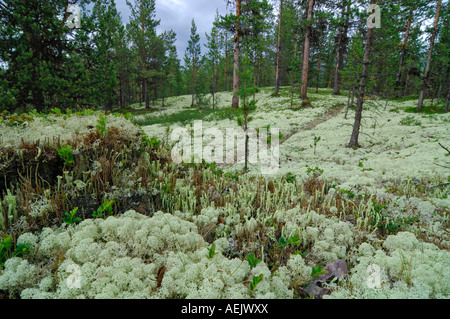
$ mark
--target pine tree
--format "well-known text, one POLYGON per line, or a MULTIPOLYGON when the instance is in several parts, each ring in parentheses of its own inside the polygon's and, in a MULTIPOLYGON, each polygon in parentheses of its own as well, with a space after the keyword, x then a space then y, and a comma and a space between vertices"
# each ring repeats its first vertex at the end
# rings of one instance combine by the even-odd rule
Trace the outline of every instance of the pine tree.
MULTIPOLYGON (((357 103, 355 115, 355 121, 353 126, 353 130, 349 145, 349 147, 354 148, 359 147, 359 137, 362 115, 363 106, 366 86, 367 82, 368 74, 369 62, 371 50, 373 34, 374 34, 374 28, 368 28, 366 39, 363 61, 362 62, 362 72, 361 72, 357 103)), ((371 4, 375 4, 375 0, 371 0, 371 4)))
POLYGON ((421 111, 426 91, 428 89, 432 57, 435 39, 437 33, 438 23, 440 15, 441 7, 442 0, 438 0, 437 3, 436 13, 433 26, 432 33, 430 40, 429 54, 428 55, 426 66, 423 77, 423 83, 422 88, 420 92, 418 104, 416 109, 418 112, 421 111))
POLYGON ((65 24, 68 17, 66 13, 68 1, 58 0, 43 1, 37 0, 5 0, 0 3, 0 23, 2 27, 0 31, 0 59, 5 65, 1 80, 4 85, 0 93, 0 104, 10 111, 21 109, 34 108, 40 111, 53 107, 57 104, 60 108, 73 107, 75 103, 70 93, 78 89, 73 87, 71 81, 84 72, 81 65, 77 68, 68 69, 67 61, 74 49, 73 42, 67 40, 67 35, 72 31, 65 24))
POLYGON ((235 0, 236 2, 235 30, 234 41, 234 54, 233 77, 233 91, 232 108, 239 108, 239 99, 238 95, 239 87, 239 72, 240 50, 240 42, 241 32, 240 28, 241 10, 241 0, 235 0))
POLYGON ((167 74, 167 83, 169 87, 169 96, 173 96, 177 88, 177 78, 180 72, 180 61, 177 54, 177 49, 175 45, 176 37, 175 33, 172 33, 172 38, 166 42, 167 50, 167 57, 165 63, 165 67, 167 74))
POLYGON ((401 82, 401 78, 403 71, 404 64, 405 62, 406 52, 408 45, 409 38, 414 11, 413 3, 409 3, 409 10, 407 22, 406 26, 405 35, 402 44, 402 48, 400 54, 397 73, 394 85, 395 93, 396 97, 400 95, 401 82))
POLYGON ((163 33, 160 38, 163 40, 161 44, 164 47, 159 51, 160 53, 157 60, 155 59, 156 67, 159 71, 159 79, 157 78, 156 85, 160 87, 161 91, 162 103, 163 108, 165 105, 166 89, 168 85, 170 94, 172 96, 173 84, 179 63, 178 64, 176 45, 175 47, 176 36, 175 31, 171 30, 163 33))
POLYGON ((240 77, 242 81, 238 94, 242 101, 242 108, 244 116, 238 118, 238 125, 242 127, 245 134, 245 147, 244 152, 245 156, 244 160, 244 171, 248 171, 249 146, 248 125, 250 120, 249 113, 256 109, 257 100, 253 99, 248 101, 249 96, 253 95, 257 89, 257 87, 253 85, 254 68, 252 68, 247 49, 245 49, 244 54, 243 65, 243 69, 240 73, 240 77))
POLYGON ((190 78, 191 94, 192 98, 191 107, 195 106, 194 105, 194 100, 196 92, 196 82, 200 65, 201 55, 200 37, 197 31, 197 27, 194 20, 193 18, 191 24, 191 29, 190 38, 188 41, 188 45, 186 50, 184 59, 185 65, 190 74, 190 78))
POLYGON ((156 27, 160 24, 160 20, 156 20, 155 0, 134 0, 134 4, 132 4, 127 0, 127 4, 131 10, 130 20, 127 26, 128 33, 131 40, 131 43, 137 60, 138 78, 142 86, 142 91, 146 109, 150 109, 150 99, 149 95, 150 83, 156 72, 150 65, 156 53, 154 47, 157 41, 156 27))
POLYGON ((216 100, 215 95, 218 91, 219 69, 219 60, 220 56, 219 47, 219 33, 217 28, 214 25, 210 34, 206 34, 207 42, 205 46, 208 50, 206 55, 207 61, 207 66, 208 64, 210 69, 209 81, 210 91, 212 95, 213 101, 213 109, 215 108, 216 100))
POLYGON ((348 32, 350 20, 351 11, 350 7, 351 3, 346 0, 342 0, 341 7, 341 17, 339 25, 339 32, 337 46, 336 66, 334 76, 334 85, 333 94, 338 95, 340 94, 342 77, 342 73, 344 62, 344 52, 347 45, 348 39, 348 32))
POLYGON ((300 98, 307 99, 308 77, 309 66, 309 62, 311 34, 311 23, 312 23, 315 0, 309 0, 307 12, 307 22, 305 38, 303 57, 302 74, 302 78, 301 94, 300 98))
POLYGON ((98 105, 104 106, 106 110, 112 111, 113 104, 117 104, 118 100, 118 77, 117 54, 116 50, 118 41, 123 33, 123 27, 120 16, 117 11, 114 0, 101 0, 94 3, 92 18, 93 22, 92 38, 95 48, 92 57, 94 65, 94 69, 92 79, 93 81, 92 86, 96 100, 98 105))
POLYGON ((280 0, 279 14, 278 29, 277 51, 276 66, 276 71, 275 88, 274 95, 278 95, 280 86, 280 72, 282 53, 282 34, 283 12, 283 0, 280 0))

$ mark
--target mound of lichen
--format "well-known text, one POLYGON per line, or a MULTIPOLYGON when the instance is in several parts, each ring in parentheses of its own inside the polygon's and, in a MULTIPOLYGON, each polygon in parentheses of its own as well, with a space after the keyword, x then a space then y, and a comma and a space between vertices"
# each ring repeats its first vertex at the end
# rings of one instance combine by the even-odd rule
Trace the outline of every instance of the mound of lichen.
MULTIPOLYGON (((0 288, 23 298, 176 298, 222 299, 227 298, 292 298, 296 289, 306 288, 311 279, 311 269, 300 254, 291 254, 284 266, 272 271, 264 261, 251 268, 249 262, 235 258, 228 258, 224 253, 231 244, 224 238, 216 240, 213 247, 200 236, 196 225, 173 215, 159 212, 150 217, 129 211, 119 217, 109 217, 105 219, 88 219, 79 224, 52 229, 48 228, 37 234, 25 233, 18 238, 18 243, 31 245, 31 253, 22 258, 16 257, 7 260, 0 281, 0 288), (262 280, 255 289, 251 289, 250 283, 262 274, 262 280)), ((326 298, 447 298, 450 292, 450 253, 439 249, 435 245, 418 241, 412 233, 403 232, 388 237, 378 251, 369 243, 362 243, 353 255, 353 262, 348 278, 329 284, 334 292, 326 298), (380 269, 380 287, 369 286, 370 274, 368 270, 370 265, 377 265, 380 269)), ((308 220, 319 228, 307 228, 305 236, 317 241, 314 247, 319 250, 318 256, 330 260, 345 254, 340 245, 351 244, 345 238, 351 237, 348 227, 338 222, 332 223, 314 213, 299 218, 297 228, 308 220), (337 248, 328 251, 329 245, 337 248)))
POLYGON ((238 259, 228 259, 222 253, 223 243, 217 242, 217 252, 209 256, 210 247, 197 232, 196 225, 169 214, 157 213, 151 218, 130 210, 121 216, 104 219, 89 219, 75 226, 53 229, 47 228, 38 234, 27 233, 20 236, 17 242, 32 245, 32 252, 24 258, 16 257, 6 260, 4 272, 0 277, 0 288, 19 295, 23 298, 248 298, 252 297, 271 298, 292 298, 293 292, 289 288, 294 280, 308 280, 311 270, 303 261, 301 256, 293 256, 285 266, 272 274, 264 263, 260 263, 251 270, 249 264, 238 259), (248 287, 248 280, 263 274, 263 280, 256 291, 251 291, 248 287), (75 283, 79 279, 78 287, 75 283))
POLYGON ((77 113, 36 114, 0 117, 0 174, 2 178, 0 185, 0 228, 7 229, 6 234, 11 235, 29 230, 38 230, 45 226, 60 224, 65 212, 78 208, 77 218, 89 218, 105 201, 114 201, 114 210, 126 211, 130 209, 155 211, 152 196, 143 196, 153 192, 153 187, 147 184, 153 177, 149 167, 157 159, 164 163, 163 155, 154 154, 159 146, 157 141, 152 142, 144 133, 125 116, 89 111, 77 113))
POLYGON ((443 250, 432 244, 419 241, 413 234, 406 232, 401 232, 396 235, 389 236, 380 248, 376 249, 372 246, 366 243, 361 244, 355 257, 357 262, 350 272, 349 277, 338 285, 332 285, 333 293, 324 298, 349 299, 361 298, 372 299, 441 299, 450 297, 450 252, 443 250))

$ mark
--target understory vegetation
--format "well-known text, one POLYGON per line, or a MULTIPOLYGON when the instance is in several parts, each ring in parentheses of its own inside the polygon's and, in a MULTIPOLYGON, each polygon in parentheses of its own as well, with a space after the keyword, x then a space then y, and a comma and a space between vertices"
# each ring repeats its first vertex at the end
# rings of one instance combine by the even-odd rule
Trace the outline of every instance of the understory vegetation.
MULTIPOLYGON (((327 127, 326 120, 318 121, 334 102, 324 93, 312 101, 321 112, 307 107, 291 111, 301 117, 312 113, 310 131, 284 127, 283 134, 290 138, 279 147, 294 157, 288 141, 312 132, 323 138, 308 138, 308 147, 295 169, 283 162, 278 175, 270 177, 244 172, 238 166, 204 162, 179 164, 173 163, 167 130, 159 128, 164 119, 172 119, 166 125, 177 123, 184 107, 168 107, 173 114, 163 114, 137 115, 88 111, 74 113, 55 109, 50 113, 2 114, 0 118, 0 200, 0 297, 8 298, 448 298, 450 290, 449 186, 433 187, 448 182, 447 176, 441 174, 392 178, 386 173, 381 181, 375 174, 371 159, 359 157, 353 165, 355 177, 363 181, 369 176, 375 176, 377 190, 362 182, 349 188, 345 177, 327 175, 333 165, 346 165, 340 157, 321 161, 324 145, 333 146, 322 127, 327 127), (374 288, 368 284, 372 265, 379 266, 379 285, 374 288)), ((262 91, 259 96, 262 109, 252 113, 255 125, 261 127, 275 115, 269 110, 283 97, 267 97, 271 93, 262 91)), ((214 126, 236 121, 240 114, 225 107, 197 116, 214 126)), ((399 119, 408 118, 394 123, 399 127, 415 124, 401 106, 396 111, 399 119)), ((433 125, 447 125, 445 121, 430 119, 433 125)), ((417 147, 404 144, 400 151, 417 147)), ((342 119, 343 110, 334 115, 342 119)), ((434 144, 436 139, 429 139, 428 144, 434 144)), ((438 118, 448 120, 448 114, 438 118)), ((385 111, 396 108, 397 103, 385 111)))

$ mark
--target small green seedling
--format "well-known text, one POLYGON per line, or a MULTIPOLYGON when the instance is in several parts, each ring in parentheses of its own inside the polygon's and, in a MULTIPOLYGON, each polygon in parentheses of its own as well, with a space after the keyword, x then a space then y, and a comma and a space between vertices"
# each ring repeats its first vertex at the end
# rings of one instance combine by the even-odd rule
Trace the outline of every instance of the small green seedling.
POLYGON ((11 236, 4 236, 2 241, 0 241, 0 267, 3 267, 7 259, 14 257, 18 257, 22 255, 28 254, 31 250, 32 249, 31 244, 18 244, 14 251, 12 250, 13 246, 13 237, 11 236))
POLYGON ((299 255, 303 257, 304 259, 308 254, 308 252, 302 252, 297 250, 297 251, 294 252, 294 255, 299 255))
POLYGON ((210 248, 207 255, 206 256, 208 259, 212 259, 214 256, 218 254, 219 253, 215 251, 216 247, 214 243, 213 243, 210 248))
POLYGON ((322 265, 320 263, 317 267, 313 268, 312 269, 311 275, 313 279, 317 279, 319 276, 320 275, 328 273, 328 271, 322 269, 322 265))
POLYGON ((260 276, 255 276, 252 278, 252 282, 250 284, 250 289, 253 294, 256 290, 257 285, 263 280, 263 274, 258 275, 260 276))
POLYGON ((66 165, 70 166, 73 165, 74 161, 74 160, 72 152, 72 147, 67 145, 64 145, 60 147, 62 148, 57 148, 58 155, 64 160, 65 164, 66 165))
POLYGON ((58 108, 54 107, 56 108, 52 108, 51 111, 57 115, 58 117, 62 117, 63 115, 62 111, 58 108))
POLYGON ((312 168, 307 165, 306 166, 307 170, 307 174, 311 176, 316 177, 321 176, 323 173, 325 171, 317 166, 314 168, 312 168))
POLYGON ((65 217, 62 218, 63 222, 64 222, 69 225, 70 224, 74 224, 80 222, 82 219, 80 217, 76 217, 76 214, 78 210, 78 207, 75 207, 72 211, 68 212, 65 213, 65 217))
POLYGON ((32 245, 30 244, 18 244, 14 252, 13 256, 16 257, 28 254, 32 249, 32 245))
POLYGON ((320 136, 316 136, 314 137, 314 141, 313 145, 310 145, 310 147, 314 149, 314 155, 316 155, 316 149, 317 145, 321 139, 321 137, 320 136))
POLYGON ((101 115, 98 121, 97 122, 97 128, 101 136, 105 134, 107 130, 106 129, 107 117, 102 115, 101 115))
POLYGON ((260 261, 261 263, 261 259, 256 259, 255 255, 253 254, 251 254, 247 256, 247 260, 251 269, 253 269, 260 261))
POLYGON ((0 266, 3 266, 5 261, 8 259, 8 254, 9 252, 12 248, 13 244, 12 240, 12 236, 4 236, 2 241, 0 241, 0 266))
POLYGON ((111 214, 114 202, 114 200, 109 200, 111 201, 106 200, 97 210, 97 211, 93 213, 93 217, 97 218, 106 216, 105 215, 105 213, 107 214, 111 214))
POLYGON ((278 241, 279 249, 283 249, 285 247, 289 245, 294 246, 300 245, 301 241, 298 238, 298 236, 293 236, 295 237, 292 237, 287 240, 284 237, 280 237, 278 241))
POLYGON ((296 178, 290 171, 286 176, 285 178, 287 182, 292 184, 296 184, 296 178))

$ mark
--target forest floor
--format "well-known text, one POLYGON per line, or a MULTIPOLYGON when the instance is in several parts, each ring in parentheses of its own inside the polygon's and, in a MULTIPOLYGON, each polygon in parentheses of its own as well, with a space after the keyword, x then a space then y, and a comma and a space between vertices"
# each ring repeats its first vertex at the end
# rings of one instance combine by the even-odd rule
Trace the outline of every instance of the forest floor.
MULTIPOLYGON (((317 95, 313 89, 309 94, 311 106, 305 107, 294 105, 291 109, 288 88, 282 88, 279 97, 272 97, 272 89, 263 89, 257 95, 257 108, 251 115, 253 119, 248 126, 256 129, 265 127, 278 128, 281 133, 280 146, 280 168, 274 177, 283 176, 289 173, 299 176, 307 176, 308 168, 319 168, 324 171, 321 177, 340 180, 342 187, 363 186, 382 186, 389 181, 426 180, 428 186, 448 180, 449 170, 442 166, 448 158, 445 151, 439 144, 450 146, 450 115, 445 113, 425 114, 410 113, 411 108, 415 107, 417 100, 411 100, 402 102, 368 99, 364 105, 363 120, 359 139, 361 147, 356 150, 348 148, 354 120, 354 108, 346 109, 348 97, 346 95, 334 96, 329 89, 320 89, 317 95)), ((162 108, 148 116, 138 116, 136 120, 147 134, 168 141, 171 130, 180 127, 188 127, 189 113, 185 113, 190 103, 190 95, 166 100, 167 107, 162 108), (153 121, 158 117, 161 121, 156 124, 146 125, 148 117, 153 121), (183 112, 180 122, 175 115, 183 112)), ((206 115, 193 119, 202 121, 203 130, 210 128, 219 128, 223 130, 237 127, 236 117, 226 112, 231 102, 230 93, 218 93, 219 104, 216 111, 206 110, 206 115)), ((258 164, 249 166, 252 172, 257 172, 259 168, 258 164)), ((242 164, 233 167, 240 169, 242 164)), ((300 103, 296 96, 295 102, 300 103)))
MULTIPOLYGON (((194 136, 196 125, 201 124, 202 133, 214 129, 221 132, 238 127, 238 118, 244 115, 241 109, 231 109, 231 92, 218 93, 216 108, 191 108, 191 96, 166 98, 164 108, 159 100, 149 112, 138 104, 121 111, 133 114, 133 123, 125 116, 85 111, 80 113, 30 114, 0 118, 0 171, 16 185, 10 188, 5 184, 0 209, 0 224, 5 229, 0 246, 0 296, 15 298, 285 298, 408 298, 423 299, 446 298, 450 297, 450 187, 449 156, 444 147, 450 147, 450 114, 439 111, 441 107, 425 108, 423 113, 413 112, 418 99, 390 101, 370 97, 365 101, 359 149, 348 148, 354 119, 354 107, 347 108, 348 95, 334 96, 327 88, 309 92, 309 103, 304 103, 295 96, 292 108, 289 88, 282 88, 279 96, 272 96, 272 89, 263 89, 256 95, 257 107, 251 114, 250 127, 258 131, 264 128, 279 129, 279 157, 274 172, 261 174, 266 164, 263 160, 250 163, 248 173, 243 173, 243 163, 206 162, 178 164, 173 161, 173 150, 178 140, 171 137, 176 128, 186 129, 189 138, 194 136), (14 173, 23 169, 20 179, 14 173), (15 249, 10 241, 17 239, 15 249)), ((224 147, 223 140, 204 137, 203 146, 224 147)), ((268 147, 277 146, 274 134, 268 147)))

